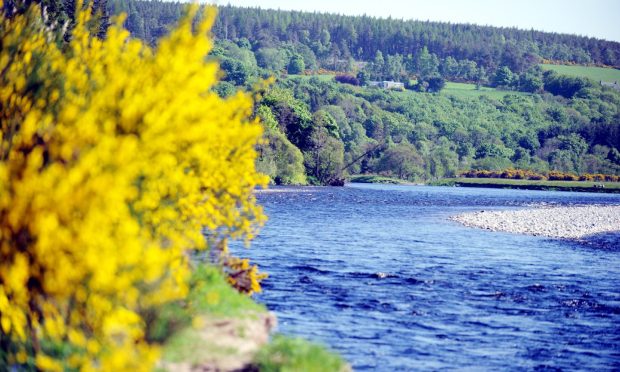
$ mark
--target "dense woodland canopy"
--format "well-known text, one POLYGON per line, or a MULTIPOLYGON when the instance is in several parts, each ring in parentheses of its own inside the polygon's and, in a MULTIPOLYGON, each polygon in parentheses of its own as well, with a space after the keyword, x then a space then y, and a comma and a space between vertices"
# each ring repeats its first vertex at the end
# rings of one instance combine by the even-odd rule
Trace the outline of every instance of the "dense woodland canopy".
MULTIPOLYGON (((255 49, 274 47, 282 43, 302 44, 310 48, 318 58, 355 59, 366 61, 373 59, 379 50, 384 55, 416 55, 426 48, 440 59, 451 57, 457 60, 469 60, 488 70, 494 70, 501 65, 508 65, 513 71, 520 72, 533 59, 539 58, 583 64, 589 63, 620 67, 620 43, 588 37, 520 29, 412 20, 385 19, 368 16, 349 16, 333 14, 235 7, 230 6, 218 6, 218 17, 212 30, 217 38, 233 40, 247 38, 255 49)), ((137 36, 154 44, 180 16, 183 8, 183 3, 156 1, 110 0, 109 3, 114 12, 123 11, 128 14, 127 26, 137 36)))
MULTIPOLYGON (((558 62, 620 66, 620 43, 570 35, 481 26, 375 18, 223 6, 219 8, 213 31, 218 40, 210 58, 217 58, 226 74, 223 81, 214 88, 222 96, 229 96, 239 89, 252 89, 254 84, 270 76, 276 76, 276 81, 256 105, 255 113, 264 122, 268 143, 260 148, 259 168, 277 183, 334 183, 348 174, 378 173, 410 180, 426 180, 455 175, 470 169, 499 170, 517 168, 545 172, 554 170, 579 174, 588 173, 620 174, 620 93, 595 81, 541 70, 539 63, 544 59, 558 62), (498 99, 482 95, 462 98, 440 93, 446 81, 473 83, 506 91, 506 95, 498 99), (402 80, 407 90, 399 93, 365 86, 369 80, 402 80), (341 74, 335 79, 320 74, 315 77, 302 76, 304 72, 319 72, 324 69, 341 74)), ((108 0, 111 12, 127 12, 126 25, 134 36, 155 44, 184 12, 182 3, 108 0)))
POLYGON ((290 169, 278 168, 271 159, 278 159, 277 154, 294 154, 301 149, 305 161, 306 171, 311 180, 324 183, 341 176, 338 172, 346 165, 352 163, 346 170, 350 173, 380 173, 411 180, 424 180, 456 175, 460 170, 473 169, 501 170, 514 167, 542 172, 553 170, 578 173, 605 173, 618 174, 620 170, 620 95, 611 91, 597 91, 592 98, 566 98, 549 94, 539 95, 507 95, 498 101, 484 96, 466 99, 443 95, 409 92, 393 92, 376 89, 366 89, 313 78, 296 77, 284 79, 267 94, 258 112, 270 126, 271 146, 263 151, 263 165, 272 165, 271 173, 285 183, 291 178, 290 169), (293 143, 286 151, 276 148, 277 143, 293 143), (285 133, 287 138, 280 138, 277 133, 285 133), (321 163, 317 168, 316 159, 321 163))

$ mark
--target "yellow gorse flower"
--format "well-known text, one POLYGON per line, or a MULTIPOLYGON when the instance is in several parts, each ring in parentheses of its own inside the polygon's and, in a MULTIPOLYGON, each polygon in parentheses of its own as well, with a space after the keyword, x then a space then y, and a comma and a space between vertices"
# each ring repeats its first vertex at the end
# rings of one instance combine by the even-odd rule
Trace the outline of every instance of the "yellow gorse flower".
MULTIPOLYGON (((252 189, 267 182, 255 169, 255 147, 262 133, 260 123, 250 120, 253 99, 244 92, 223 100, 209 90, 217 82, 218 66, 204 59, 212 46, 208 32, 215 14, 206 7, 197 24, 193 23, 199 8, 193 5, 177 27, 154 51, 128 35, 119 18, 102 41, 90 35, 87 28, 91 13, 88 9, 78 11, 71 41, 61 49, 53 41, 38 15, 40 10, 33 7, 27 13, 9 18, 1 15, 0 89, 0 342, 27 345, 37 367, 46 370, 150 370, 158 357, 156 348, 144 341, 144 322, 139 315, 142 310, 186 296, 189 271, 188 251, 206 247, 202 229, 207 229, 211 238, 223 240, 228 237, 251 239, 264 217, 253 196, 252 189), (39 344, 70 343, 71 355, 59 359, 39 344)), ((26 359, 22 348, 13 354, 20 363, 26 359)), ((253 290, 260 290, 258 283, 252 283, 253 290)))

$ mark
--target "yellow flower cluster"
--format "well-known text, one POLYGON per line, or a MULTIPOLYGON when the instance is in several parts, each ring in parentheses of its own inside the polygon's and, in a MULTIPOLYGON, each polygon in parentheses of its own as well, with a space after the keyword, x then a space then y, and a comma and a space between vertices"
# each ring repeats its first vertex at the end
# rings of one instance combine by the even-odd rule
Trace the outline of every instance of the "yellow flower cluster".
POLYGON ((254 265, 250 265, 249 259, 242 259, 235 257, 225 256, 223 264, 227 271, 227 282, 240 292, 250 294, 261 291, 260 281, 267 278, 267 274, 258 272, 258 266, 254 265))
POLYGON ((144 322, 140 315, 143 310, 186 296, 190 250, 205 248, 203 228, 216 240, 224 241, 227 237, 251 239, 264 217, 253 196, 252 189, 267 182, 255 169, 255 147, 262 133, 260 123, 248 120, 252 109, 252 98, 242 93, 223 100, 209 90, 217 82, 218 66, 205 58, 212 45, 208 35, 214 14, 208 7, 195 23, 198 7, 193 6, 175 30, 152 51, 140 41, 130 39, 119 18, 102 41, 88 33, 89 10, 78 11, 70 43, 58 47, 40 19, 40 9, 33 7, 26 14, 0 18, 0 275, 0 345, 19 345, 8 351, 12 363, 25 363, 29 357, 42 370, 150 370, 157 357, 157 348, 144 341, 144 322))

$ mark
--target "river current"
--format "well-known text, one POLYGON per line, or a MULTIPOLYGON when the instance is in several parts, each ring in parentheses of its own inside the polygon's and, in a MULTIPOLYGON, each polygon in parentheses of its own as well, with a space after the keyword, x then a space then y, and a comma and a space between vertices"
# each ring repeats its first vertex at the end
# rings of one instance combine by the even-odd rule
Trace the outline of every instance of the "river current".
POLYGON ((620 249, 618 235, 608 234, 581 243, 467 228, 449 220, 449 216, 467 211, 521 208, 533 205, 620 204, 620 195, 512 190, 407 186, 348 185, 340 188, 275 188, 258 193, 259 203, 263 205, 269 220, 249 250, 232 246, 237 255, 248 256, 271 276, 263 284, 264 292, 256 297, 279 317, 278 331, 318 341, 341 353, 355 369, 372 371, 460 369, 620 370, 620 249))

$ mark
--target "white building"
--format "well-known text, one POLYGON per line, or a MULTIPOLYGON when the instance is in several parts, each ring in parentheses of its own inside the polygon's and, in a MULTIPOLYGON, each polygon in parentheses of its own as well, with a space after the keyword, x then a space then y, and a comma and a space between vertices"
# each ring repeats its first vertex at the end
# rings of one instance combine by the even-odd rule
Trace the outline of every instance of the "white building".
POLYGON ((620 91, 620 85, 617 81, 613 82, 610 82, 600 81, 600 84, 603 86, 609 87, 614 89, 620 91))
POLYGON ((404 88, 404 83, 392 81, 369 81, 367 86, 375 87, 379 87, 384 89, 388 89, 403 90, 404 88))

